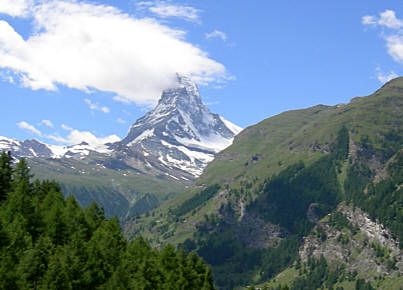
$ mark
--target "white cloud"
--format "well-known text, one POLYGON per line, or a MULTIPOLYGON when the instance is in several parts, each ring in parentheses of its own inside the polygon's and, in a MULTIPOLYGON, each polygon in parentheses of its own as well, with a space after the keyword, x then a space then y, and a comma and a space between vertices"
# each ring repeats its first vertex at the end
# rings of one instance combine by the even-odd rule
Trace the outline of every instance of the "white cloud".
POLYGON ((117 95, 113 97, 113 101, 114 99, 115 101, 127 104, 131 103, 131 100, 128 98, 117 95))
POLYGON ((91 132, 85 131, 81 131, 74 129, 72 129, 67 137, 62 137, 58 135, 48 135, 47 138, 51 139, 59 143, 67 145, 75 145, 84 142, 88 143, 90 145, 95 146, 99 146, 108 143, 112 143, 117 142, 121 140, 118 136, 114 135, 112 135, 105 137, 97 137, 93 134, 91 132))
POLYGON ((375 25, 377 24, 376 17, 367 15, 368 16, 363 16, 362 19, 362 24, 367 25, 375 25))
POLYGON ((403 34, 399 35, 394 35, 386 37, 388 52, 393 58, 394 60, 403 64, 403 34))
POLYGON ((33 34, 24 39, 7 21, 0 21, 0 68, 13 70, 24 86, 34 89, 57 90, 58 84, 85 91, 92 89, 115 93, 123 99, 142 105, 151 105, 156 103, 162 90, 174 86, 177 72, 189 75, 200 84, 204 84, 227 79, 226 69, 223 65, 209 58, 208 54, 185 40, 185 31, 172 29, 149 18, 135 18, 109 6, 99 5, 70 0, 58 1, 50 0, 35 3, 29 11, 35 29, 33 34))
POLYGON ((380 17, 366 15, 362 19, 362 23, 365 25, 370 25, 382 27, 388 29, 388 33, 382 35, 385 40, 388 52, 396 62, 399 62, 403 64, 403 20, 396 17, 396 13, 391 10, 386 10, 378 15, 380 17))
POLYGON ((396 15, 395 11, 391 10, 385 10, 385 11, 379 14, 379 17, 368 15, 362 17, 362 24, 367 25, 377 25, 386 27, 392 29, 396 29, 403 28, 403 20, 397 18, 396 15))
POLYGON ((377 74, 377 78, 381 83, 385 83, 397 77, 399 76, 393 71, 391 71, 388 73, 383 72, 378 66, 376 69, 377 74))
POLYGON ((72 128, 71 127, 64 124, 62 124, 61 127, 63 130, 67 131, 71 131, 74 129, 72 128))
POLYGON ((116 121, 121 124, 125 124, 127 122, 121 118, 118 118, 116 121))
POLYGON ((49 120, 42 120, 40 124, 43 124, 49 127, 54 127, 53 123, 49 120))
POLYGON ((216 38, 220 38, 221 40, 226 41, 227 39, 227 35, 223 32, 218 30, 214 30, 214 31, 210 33, 206 33, 205 36, 207 39, 216 38))
POLYGON ((43 135, 41 133, 41 132, 32 125, 31 125, 28 123, 24 121, 20 121, 22 122, 17 123, 17 125, 19 128, 27 130, 39 136, 43 135))
POLYGON ((403 26, 403 21, 397 18, 395 12, 391 10, 386 10, 380 14, 380 18, 378 20, 378 25, 382 25, 393 29, 402 28, 403 26))
POLYGON ((1 71, 0 69, 0 80, 13 84, 15 84, 15 82, 13 76, 12 77, 11 72, 4 70, 6 71, 1 71))
POLYGON ((0 13, 9 15, 14 17, 21 16, 26 16, 31 5, 32 5, 32 1, 30 0, 0 0, 0 13))
POLYGON ((175 17, 183 19, 187 21, 198 21, 199 17, 200 10, 194 8, 190 6, 172 5, 164 1, 152 2, 148 1, 138 2, 137 6, 141 8, 145 7, 151 12, 157 15, 162 18, 175 17))
POLYGON ((91 110, 95 110, 100 111, 104 113, 109 113, 110 111, 110 109, 108 107, 104 106, 99 106, 99 104, 92 103, 91 100, 90 100, 86 98, 86 99, 83 100, 88 104, 88 105, 91 110))

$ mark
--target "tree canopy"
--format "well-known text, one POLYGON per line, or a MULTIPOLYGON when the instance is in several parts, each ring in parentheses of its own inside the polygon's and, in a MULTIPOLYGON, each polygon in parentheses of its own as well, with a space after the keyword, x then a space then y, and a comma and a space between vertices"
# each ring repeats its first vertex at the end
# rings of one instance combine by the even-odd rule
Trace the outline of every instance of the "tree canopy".
POLYGON ((94 203, 83 211, 72 195, 65 200, 58 184, 52 181, 33 181, 26 161, 22 159, 13 167, 11 154, 3 152, 0 156, 0 289, 7 289, 210 289, 214 289, 211 269, 194 253, 186 254, 182 251, 177 251, 169 245, 160 250, 153 249, 141 236, 128 243, 123 236, 117 218, 106 220, 103 209, 94 203))

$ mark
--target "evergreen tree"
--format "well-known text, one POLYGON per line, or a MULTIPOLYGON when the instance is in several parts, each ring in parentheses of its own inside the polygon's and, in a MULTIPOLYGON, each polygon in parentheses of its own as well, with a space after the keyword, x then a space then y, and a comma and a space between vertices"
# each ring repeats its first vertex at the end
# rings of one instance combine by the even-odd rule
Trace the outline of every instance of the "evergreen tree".
POLYGON ((3 153, 0 158, 1 162, 0 178, 3 197, 0 207, 0 289, 151 289, 215 289, 209 268, 194 254, 188 256, 183 252, 178 252, 171 246, 167 246, 161 251, 155 250, 141 237, 129 243, 123 238, 117 218, 105 220, 104 210, 93 204, 83 211, 72 195, 65 200, 58 184, 48 181, 38 181, 30 182, 31 175, 24 159, 20 161, 12 171, 9 155, 3 153))
POLYGON ((0 203, 6 199, 7 198, 7 194, 10 190, 11 186, 12 169, 11 165, 12 163, 12 159, 10 153, 11 152, 4 153, 6 152, 2 152, 0 156, 0 203))

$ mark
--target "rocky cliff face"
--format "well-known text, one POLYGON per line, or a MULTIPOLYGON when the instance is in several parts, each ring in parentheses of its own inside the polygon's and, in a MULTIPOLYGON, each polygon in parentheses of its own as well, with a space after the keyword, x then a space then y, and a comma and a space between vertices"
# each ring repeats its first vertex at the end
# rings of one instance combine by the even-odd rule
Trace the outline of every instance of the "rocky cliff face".
POLYGON ((159 160, 161 164, 176 171, 183 171, 194 177, 199 176, 207 164, 213 160, 215 154, 231 144, 235 135, 240 132, 240 128, 222 118, 221 116, 211 113, 207 107, 203 104, 196 85, 187 77, 178 75, 178 86, 174 88, 164 91, 156 107, 134 123, 131 127, 127 136, 119 144, 143 153, 145 157, 152 156, 159 160))
POLYGON ((314 229, 312 234, 304 238, 303 246, 299 249, 299 254, 303 262, 307 262, 309 257, 319 258, 322 256, 332 263, 340 264, 344 264, 349 272, 357 271, 365 280, 371 280, 375 277, 396 277, 403 274, 403 255, 396 240, 385 226, 376 221, 371 220, 368 215, 360 209, 344 205, 340 205, 335 213, 330 214, 319 222, 314 229))

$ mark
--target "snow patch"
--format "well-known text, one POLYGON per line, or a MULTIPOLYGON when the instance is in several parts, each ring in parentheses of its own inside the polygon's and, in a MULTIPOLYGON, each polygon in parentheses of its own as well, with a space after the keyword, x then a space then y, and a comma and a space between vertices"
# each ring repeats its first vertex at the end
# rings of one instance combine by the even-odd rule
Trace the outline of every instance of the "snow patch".
POLYGON ((154 136, 154 128, 150 129, 148 129, 144 131, 137 137, 134 140, 127 144, 127 146, 131 146, 141 141, 150 137, 154 136))
POLYGON ((221 116, 219 116, 219 117, 224 124, 225 124, 228 129, 236 135, 240 133, 240 132, 244 129, 240 127, 227 120, 221 116))

